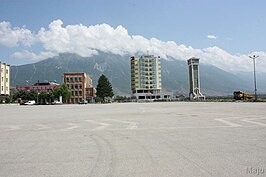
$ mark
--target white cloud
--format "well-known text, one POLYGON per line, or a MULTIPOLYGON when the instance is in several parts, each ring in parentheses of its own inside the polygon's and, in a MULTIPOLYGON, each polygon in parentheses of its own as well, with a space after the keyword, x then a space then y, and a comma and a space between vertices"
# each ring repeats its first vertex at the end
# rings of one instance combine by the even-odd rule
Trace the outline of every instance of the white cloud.
POLYGON ((213 35, 207 35, 207 38, 210 39, 217 39, 217 37, 213 35))
MULTIPOLYGON (((138 52, 144 53, 148 50, 150 54, 158 55, 164 58, 172 57, 181 60, 186 60, 191 57, 199 57, 201 62, 214 65, 222 69, 229 71, 253 71, 252 62, 247 55, 233 55, 216 46, 203 49, 195 49, 190 46, 178 45, 173 41, 164 41, 154 38, 148 39, 139 35, 129 35, 127 30, 122 26, 118 26, 114 28, 106 24, 102 24, 87 26, 81 24, 77 25, 68 25, 64 27, 62 20, 56 20, 51 22, 48 28, 42 28, 34 35, 30 30, 23 28, 12 28, 9 22, 0 22, 0 44, 9 47, 20 46, 29 46, 39 44, 45 49, 39 53, 30 52, 26 50, 14 53, 12 56, 18 58, 23 58, 36 60, 40 60, 57 55, 59 53, 69 52, 70 53, 75 53, 84 57, 88 57, 93 55, 97 55, 97 50, 121 55, 128 54, 133 55, 138 52)), ((266 52, 261 51, 256 53, 256 54, 260 55, 261 60, 258 59, 257 66, 258 71, 265 71, 266 65, 266 52)), ((209 36, 216 37, 209 34, 209 36)))
POLYGON ((30 46, 34 41, 34 37, 30 30, 23 28, 19 28, 17 27, 13 28, 9 22, 8 22, 2 21, 4 22, 0 22, 0 44, 1 44, 8 47, 14 47, 19 45, 20 43, 24 45, 25 46, 30 46))

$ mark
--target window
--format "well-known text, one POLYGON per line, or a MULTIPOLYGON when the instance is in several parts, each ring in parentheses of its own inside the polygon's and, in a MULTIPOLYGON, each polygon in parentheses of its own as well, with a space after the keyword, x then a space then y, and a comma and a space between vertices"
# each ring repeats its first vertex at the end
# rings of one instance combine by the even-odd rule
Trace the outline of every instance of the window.
POLYGON ((8 78, 6 78, 6 82, 8 83, 8 78))
POLYGON ((8 74, 8 69, 6 69, 6 74, 8 74))
POLYGON ((1 79, 2 83, 4 80, 2 76, 1 79))
POLYGON ((91 90, 86 90, 87 95, 88 94, 91 94, 91 90))
POLYGON ((4 89, 3 85, 1 88, 2 92, 4 89))
POLYGON ((1 72, 3 73, 3 68, 1 68, 1 72))

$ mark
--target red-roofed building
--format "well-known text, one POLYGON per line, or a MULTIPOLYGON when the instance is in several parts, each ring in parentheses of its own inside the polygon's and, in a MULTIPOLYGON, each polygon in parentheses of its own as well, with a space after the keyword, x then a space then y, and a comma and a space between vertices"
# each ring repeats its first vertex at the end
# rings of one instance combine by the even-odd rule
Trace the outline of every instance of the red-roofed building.
POLYGON ((58 88, 60 85, 58 83, 50 82, 38 82, 36 83, 32 86, 16 86, 16 90, 26 90, 31 91, 29 90, 34 90, 38 92, 46 92, 51 91, 56 88, 58 88))

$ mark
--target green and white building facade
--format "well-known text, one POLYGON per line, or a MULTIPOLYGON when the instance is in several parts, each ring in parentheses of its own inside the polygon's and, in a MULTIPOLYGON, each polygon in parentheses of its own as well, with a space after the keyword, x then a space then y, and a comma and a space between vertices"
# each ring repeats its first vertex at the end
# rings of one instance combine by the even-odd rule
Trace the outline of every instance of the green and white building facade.
POLYGON ((161 92, 162 88, 161 77, 161 63, 160 56, 156 57, 152 55, 142 55, 142 56, 138 58, 133 56, 132 58, 131 56, 131 88, 132 96, 136 97, 136 99, 161 99, 161 92))

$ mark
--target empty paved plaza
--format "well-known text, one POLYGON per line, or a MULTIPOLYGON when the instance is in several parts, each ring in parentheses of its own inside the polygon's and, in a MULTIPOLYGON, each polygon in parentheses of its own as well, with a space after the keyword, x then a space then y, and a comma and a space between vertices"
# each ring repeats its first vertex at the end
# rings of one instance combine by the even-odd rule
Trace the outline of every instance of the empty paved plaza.
POLYGON ((141 103, 73 105, 35 106, 0 105, 0 177, 35 177, 39 176, 68 177, 175 177, 179 176, 192 177, 233 177, 266 176, 266 103, 218 103, 177 102, 173 103, 141 103))

